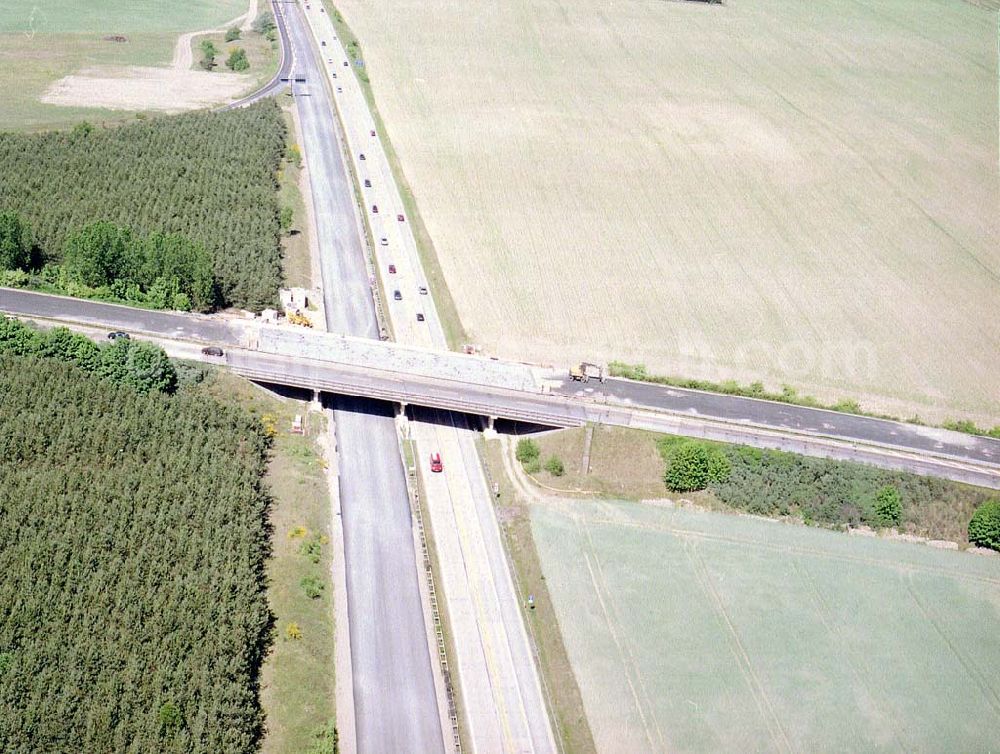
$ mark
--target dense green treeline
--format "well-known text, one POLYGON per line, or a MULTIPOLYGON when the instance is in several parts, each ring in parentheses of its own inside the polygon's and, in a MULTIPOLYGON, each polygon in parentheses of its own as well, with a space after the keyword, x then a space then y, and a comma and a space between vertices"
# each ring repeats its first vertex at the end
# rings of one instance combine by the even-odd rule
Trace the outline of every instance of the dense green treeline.
POLYGON ((221 404, 187 388, 171 396, 154 391, 146 393, 90 375, 68 362, 0 353, 0 610, 0 751, 16 754, 78 752, 253 752, 259 748, 263 719, 258 697, 258 673, 269 641, 272 619, 265 598, 264 564, 269 549, 268 495, 262 484, 269 442, 259 422, 241 409, 221 404))
POLYGON ((98 344, 61 326, 45 332, 26 326, 17 320, 0 315, 0 354, 44 357, 71 363, 84 371, 143 392, 155 391, 169 393, 177 387, 177 374, 173 364, 163 350, 153 344, 121 338, 111 343, 98 344))
MULTIPOLYGON (((32 246, 31 263, 37 269, 48 263, 63 262, 68 242, 98 221, 104 221, 126 229, 131 236, 147 238, 147 244, 184 244, 190 249, 204 248, 209 253, 221 303, 257 309, 274 303, 281 282, 280 227, 276 174, 285 148, 285 127, 278 104, 270 100, 228 112, 201 112, 161 118, 108 129, 83 128, 38 134, 0 133, 0 212, 14 212, 24 220, 32 246)), ((193 295, 182 287, 169 291, 169 276, 158 287, 156 296, 193 295)), ((17 257, 11 245, 0 242, 0 262, 17 257)), ((0 238, 15 237, 22 229, 0 226, 0 238)), ((145 293, 157 286, 155 275, 147 280, 145 293)), ((130 285, 143 286, 134 279, 118 293, 125 293, 130 285)))
POLYGON ((894 527, 911 534, 960 542, 968 540, 968 525, 975 509, 990 498, 991 491, 941 479, 888 470, 862 464, 805 456, 792 453, 666 436, 657 442, 665 462, 664 481, 669 491, 684 492, 708 489, 725 506, 753 514, 775 517, 791 516, 812 524, 834 527, 867 525, 875 528, 894 527))

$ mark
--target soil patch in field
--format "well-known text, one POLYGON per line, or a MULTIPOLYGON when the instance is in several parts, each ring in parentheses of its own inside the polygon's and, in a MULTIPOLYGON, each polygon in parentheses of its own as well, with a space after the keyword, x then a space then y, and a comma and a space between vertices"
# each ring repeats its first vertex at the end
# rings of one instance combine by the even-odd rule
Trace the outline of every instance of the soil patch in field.
MULTIPOLYGON (((53 83, 41 97, 42 103, 73 107, 97 107, 111 110, 176 112, 204 107, 238 97, 254 83, 255 77, 250 75, 190 70, 193 57, 192 38, 217 31, 212 29, 182 34, 177 41, 170 67, 130 66, 126 67, 106 66, 91 67, 64 77, 53 83)), ((250 0, 248 10, 222 27, 237 26, 247 29, 257 13, 257 0, 250 0)))

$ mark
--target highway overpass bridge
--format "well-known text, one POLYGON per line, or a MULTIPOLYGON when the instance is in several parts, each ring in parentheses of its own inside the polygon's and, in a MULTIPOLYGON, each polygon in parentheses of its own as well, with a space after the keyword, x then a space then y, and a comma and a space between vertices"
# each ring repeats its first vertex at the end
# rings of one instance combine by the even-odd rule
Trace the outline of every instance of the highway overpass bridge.
POLYGON ((597 423, 684 435, 864 463, 1000 489, 1000 441, 946 430, 767 401, 613 379, 603 383, 571 383, 565 369, 318 332, 290 326, 267 326, 255 321, 146 310, 0 288, 0 312, 53 324, 126 331, 165 343, 178 342, 221 346, 225 352, 223 359, 211 359, 254 381, 457 411, 474 415, 559 427, 597 423))

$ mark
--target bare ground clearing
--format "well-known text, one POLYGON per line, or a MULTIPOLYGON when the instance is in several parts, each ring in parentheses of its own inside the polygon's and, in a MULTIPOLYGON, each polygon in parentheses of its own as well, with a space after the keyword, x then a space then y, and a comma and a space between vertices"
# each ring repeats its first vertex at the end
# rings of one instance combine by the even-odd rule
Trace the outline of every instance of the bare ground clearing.
POLYGON ((119 67, 103 66, 87 68, 58 80, 49 87, 40 99, 43 103, 74 107, 98 107, 113 110, 146 110, 174 112, 205 107, 238 97, 256 82, 256 76, 241 74, 190 70, 193 58, 192 40, 195 36, 212 33, 235 25, 247 28, 257 13, 258 0, 250 0, 247 12, 216 29, 188 32, 178 37, 170 67, 153 67, 137 66, 119 67))
POLYGON ((342 0, 337 4, 360 39, 379 109, 434 243, 464 325, 473 340, 500 354, 566 363, 582 357, 643 362, 653 371, 709 379, 788 383, 828 401, 853 395, 868 409, 935 419, 964 415, 990 425, 1000 418, 1000 315, 1000 188, 997 175, 996 15, 964 2, 733 0, 722 7, 694 3, 519 0, 506 4, 342 0))

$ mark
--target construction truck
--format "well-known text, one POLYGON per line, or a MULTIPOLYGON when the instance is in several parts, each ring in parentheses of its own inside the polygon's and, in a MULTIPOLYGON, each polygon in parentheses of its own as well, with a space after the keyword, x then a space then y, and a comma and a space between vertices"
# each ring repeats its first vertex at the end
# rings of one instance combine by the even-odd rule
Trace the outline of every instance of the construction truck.
POLYGON ((313 325, 308 317, 304 315, 299 311, 293 311, 288 314, 287 320, 290 324, 304 326, 312 329, 313 325))
POLYGON ((575 381, 588 382, 593 378, 603 383, 606 379, 605 369, 602 366, 586 362, 583 362, 570 368, 569 374, 571 379, 575 381))

